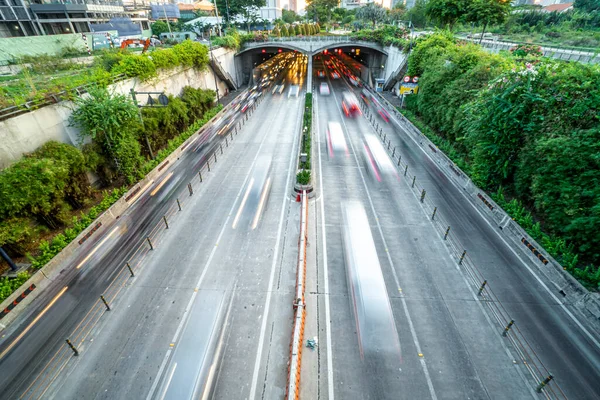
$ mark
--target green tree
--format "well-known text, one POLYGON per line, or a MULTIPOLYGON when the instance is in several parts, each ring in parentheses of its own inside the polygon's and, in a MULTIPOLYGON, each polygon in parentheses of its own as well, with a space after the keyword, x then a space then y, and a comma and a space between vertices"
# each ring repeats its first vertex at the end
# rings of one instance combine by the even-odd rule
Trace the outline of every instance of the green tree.
POLYGON ((284 25, 281 29, 281 33, 283 37, 287 37, 291 35, 290 34, 288 28, 284 25))
POLYGON ((135 134, 140 129, 137 109, 130 99, 122 95, 112 94, 105 88, 90 88, 88 97, 81 97, 76 99, 75 106, 70 118, 70 125, 80 128, 81 141, 88 137, 100 144, 105 154, 115 162, 114 167, 131 181, 135 181, 143 160, 139 154, 140 147, 134 145, 132 139, 135 140, 135 134))
POLYGON ((426 10, 428 17, 437 22, 442 27, 448 27, 451 29, 458 20, 467 14, 468 8, 469 0, 428 0, 426 4, 426 10))
POLYGON ((331 21, 333 13, 333 9, 339 6, 339 0, 308 0, 306 4, 306 8, 307 17, 311 20, 319 22, 324 22, 331 21))
POLYGON ((466 17, 467 21, 483 25, 483 29, 480 41, 481 42, 489 24, 499 24, 505 21, 510 12, 511 6, 510 0, 472 0, 468 7, 468 11, 466 17))
POLYGON ((215 0, 218 8, 219 14, 227 18, 227 15, 233 20, 235 16, 241 16, 245 23, 248 30, 250 30, 250 25, 255 23, 259 20, 258 15, 258 8, 266 6, 266 0, 226 0, 215 0), (227 10, 227 3, 229 7, 227 10))
POLYGON ((295 11, 291 10, 284 10, 286 9, 282 10, 282 20, 286 23, 290 24, 294 22, 299 21, 300 19, 298 15, 295 11))
POLYGON ((428 22, 427 12, 426 5, 427 4, 426 0, 416 0, 412 8, 407 11, 406 18, 407 20, 411 21, 414 26, 421 28, 425 28, 428 22))
POLYGON ((575 0, 573 5, 576 10, 580 10, 585 12, 592 13, 590 12, 600 11, 600 2, 597 0, 575 0))
POLYGON ((388 16, 388 20, 393 23, 395 22, 407 20, 407 15, 408 11, 404 3, 399 2, 394 5, 394 7, 389 11, 388 16))
POLYGON ((161 33, 168 33, 169 31, 169 26, 170 24, 171 30, 172 31, 180 31, 179 27, 174 24, 169 22, 169 25, 164 21, 158 21, 152 23, 151 28, 153 35, 160 36, 161 33))
POLYGON ((296 36, 296 31, 293 25, 290 25, 288 32, 289 32, 289 36, 296 36))
POLYGON ((371 22, 374 30, 378 22, 382 22, 386 19, 387 11, 380 5, 376 3, 368 3, 368 4, 357 9, 356 14, 356 18, 371 22))

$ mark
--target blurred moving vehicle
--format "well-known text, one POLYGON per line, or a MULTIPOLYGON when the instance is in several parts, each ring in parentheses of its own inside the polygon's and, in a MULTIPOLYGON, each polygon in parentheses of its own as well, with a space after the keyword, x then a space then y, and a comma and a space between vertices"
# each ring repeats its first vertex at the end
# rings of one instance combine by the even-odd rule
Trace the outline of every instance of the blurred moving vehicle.
POLYGON ((353 117, 357 115, 362 115, 359 107, 358 100, 352 92, 347 91, 342 94, 342 107, 344 112, 347 117, 353 117))
MULTIPOLYGON (((361 203, 357 201, 347 201, 342 203, 342 234, 344 254, 351 305, 354 312, 361 358, 368 363, 370 367, 389 372, 391 368, 401 361, 400 345, 392 310, 366 211, 361 203)), ((369 371, 375 374, 377 371, 369 371)))
POLYGON ((297 97, 298 97, 299 93, 299 86, 297 85, 291 85, 288 94, 288 98, 292 96, 297 97))
POLYGON ((270 191, 272 179, 271 175, 272 169, 272 159, 270 155, 261 155, 257 160, 253 170, 245 192, 233 222, 232 227, 234 230, 239 225, 249 226, 252 230, 256 228, 264 210, 267 202, 270 191))
POLYGON ((337 122, 329 122, 327 129, 327 142, 328 152, 330 157, 335 157, 336 154, 343 154, 348 155, 348 148, 343 131, 341 125, 337 122))
POLYGON ((322 70, 318 70, 317 73, 318 77, 321 78, 325 78, 325 72, 322 70))
POLYGON ((326 82, 322 82, 320 85, 319 89, 320 91, 320 95, 330 95, 330 90, 328 85, 326 82))
POLYGON ((158 392, 151 398, 165 400, 207 399, 214 397, 215 385, 221 363, 223 358, 225 343, 233 300, 233 296, 223 291, 217 290, 213 291, 199 291, 198 295, 194 301, 190 310, 187 323, 171 357, 168 366, 160 378, 160 387, 158 392))
POLYGON ((335 71, 331 73, 332 80, 333 79, 339 79, 340 77, 339 73, 335 71))
POLYGON ((386 123, 389 123, 390 119, 390 115, 375 95, 371 95, 371 99, 373 106, 376 110, 376 111, 386 123))
POLYGON ((387 176, 394 176, 398 177, 396 169, 379 138, 374 133, 366 133, 363 139, 363 156, 369 172, 377 181, 382 181, 383 178, 387 176))

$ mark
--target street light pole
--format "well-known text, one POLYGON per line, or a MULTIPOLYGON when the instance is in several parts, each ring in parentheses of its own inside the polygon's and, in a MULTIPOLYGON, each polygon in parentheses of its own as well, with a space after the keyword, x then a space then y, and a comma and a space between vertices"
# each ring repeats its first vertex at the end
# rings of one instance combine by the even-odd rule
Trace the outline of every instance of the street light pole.
POLYGON ((153 160, 155 159, 149 140, 146 133, 145 128, 144 122, 142 114, 141 109, 138 104, 136 97, 136 93, 132 87, 130 91, 132 98, 133 102, 138 111, 138 115, 140 119, 142 126, 144 138, 151 158, 153 160))
POLYGON ((210 32, 209 30, 209 51, 211 56, 213 71, 213 75, 215 83, 215 88, 217 100, 217 104, 218 103, 220 102, 219 91, 216 73, 214 69, 216 68, 215 65, 216 65, 212 51, 212 42, 210 32))

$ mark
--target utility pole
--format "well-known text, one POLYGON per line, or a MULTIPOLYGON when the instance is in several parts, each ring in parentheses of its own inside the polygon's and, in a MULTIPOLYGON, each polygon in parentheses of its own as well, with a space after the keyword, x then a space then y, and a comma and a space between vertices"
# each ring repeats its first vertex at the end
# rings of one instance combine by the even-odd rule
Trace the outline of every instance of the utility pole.
POLYGON ((213 75, 215 83, 215 88, 217 100, 217 104, 218 103, 220 102, 219 91, 216 73, 215 68, 216 70, 216 64, 212 50, 212 42, 210 32, 209 30, 209 50, 212 62, 213 71, 213 75))

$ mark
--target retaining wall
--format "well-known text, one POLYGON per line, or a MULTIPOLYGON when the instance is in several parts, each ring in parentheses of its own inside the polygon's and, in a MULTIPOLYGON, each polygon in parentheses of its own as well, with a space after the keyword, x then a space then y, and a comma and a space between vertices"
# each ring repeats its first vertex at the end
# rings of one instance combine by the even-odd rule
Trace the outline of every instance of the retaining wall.
MULTIPOLYGON (((63 101, 0 122, 0 169, 4 168, 20 159, 23 154, 32 152, 48 141, 53 140, 78 146, 79 134, 77 129, 69 126, 68 120, 72 111, 73 103, 69 101, 63 101)), ((131 87, 138 91, 163 91, 168 94, 179 95, 185 86, 215 90, 215 76, 220 95, 226 93, 227 85, 216 76, 210 67, 203 70, 181 67, 161 72, 158 77, 147 82, 143 82, 136 78, 128 79, 108 86, 111 90, 129 96, 131 87)), ((235 77, 234 51, 220 48, 213 50, 213 54, 220 60, 221 65, 235 77)), ((137 99, 142 104, 146 103, 147 98, 141 95, 137 99)))

